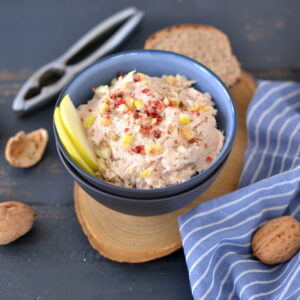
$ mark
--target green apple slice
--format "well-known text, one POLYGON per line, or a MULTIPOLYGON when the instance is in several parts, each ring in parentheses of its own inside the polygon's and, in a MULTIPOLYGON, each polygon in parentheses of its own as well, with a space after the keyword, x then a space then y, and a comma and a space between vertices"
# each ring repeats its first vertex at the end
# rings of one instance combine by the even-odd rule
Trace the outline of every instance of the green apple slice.
POLYGON ((61 102, 59 109, 61 120, 66 132, 74 146, 80 155, 93 171, 97 171, 98 167, 94 151, 93 151, 85 133, 76 109, 68 94, 66 95, 61 102))
POLYGON ((71 141, 66 133, 62 122, 60 116, 59 108, 58 107, 55 109, 54 116, 54 120, 56 129, 58 133, 60 139, 67 151, 73 160, 83 169, 90 174, 93 175, 93 171, 81 157, 78 152, 73 145, 71 141))

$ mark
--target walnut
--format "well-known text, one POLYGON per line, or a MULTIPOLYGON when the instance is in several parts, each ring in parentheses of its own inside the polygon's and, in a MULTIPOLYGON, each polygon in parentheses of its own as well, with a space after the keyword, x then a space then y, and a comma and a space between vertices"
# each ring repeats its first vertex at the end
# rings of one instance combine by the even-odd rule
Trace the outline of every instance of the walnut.
POLYGON ((194 133, 192 129, 188 124, 187 126, 185 126, 179 129, 179 135, 183 138, 189 141, 190 140, 194 138, 194 133))
POLYGON ((38 129, 26 135, 24 131, 18 132, 15 136, 10 138, 6 144, 5 155, 6 159, 11 166, 22 168, 26 168, 30 167, 34 165, 40 161, 44 153, 48 140, 48 134, 47 130, 43 129, 38 129))
POLYGON ((295 255, 300 248, 300 223, 292 217, 288 216, 284 216, 272 220, 268 222, 259 229, 255 234, 252 239, 252 245, 253 255, 266 264, 275 264, 287 261, 295 255))
POLYGON ((0 203, 0 245, 8 244, 14 241, 26 233, 32 228, 34 220, 34 212, 31 207, 20 202, 15 202, 11 201, 9 202, 4 202, 0 203))
POLYGON ((165 149, 164 148, 164 147, 159 144, 150 144, 152 145, 147 145, 146 148, 145 146, 146 154, 151 155, 157 155, 163 153, 165 149))

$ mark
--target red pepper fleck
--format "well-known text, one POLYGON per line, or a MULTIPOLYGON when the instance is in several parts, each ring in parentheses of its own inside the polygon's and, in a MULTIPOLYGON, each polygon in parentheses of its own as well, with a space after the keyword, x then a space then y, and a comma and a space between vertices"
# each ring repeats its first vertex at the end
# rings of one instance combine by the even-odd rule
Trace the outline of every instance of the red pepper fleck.
POLYGON ((117 101, 118 106, 119 105, 126 104, 125 100, 123 99, 121 99, 117 101))
POLYGON ((96 91, 96 88, 93 88, 91 89, 93 93, 94 92, 96 91))
POLYGON ((105 118, 108 119, 110 119, 110 115, 107 114, 105 118))
POLYGON ((212 159, 209 155, 207 158, 206 156, 206 161, 211 162, 212 160, 212 159))
POLYGON ((89 112, 92 112, 92 109, 88 109, 89 112))
POLYGON ((129 128, 125 128, 124 132, 127 133, 129 130, 129 128))
POLYGON ((142 93, 146 93, 145 94, 149 93, 149 89, 146 88, 142 90, 142 93))
POLYGON ((134 82, 137 82, 141 80, 140 75, 138 74, 134 74, 133 78, 134 82))
POLYGON ((117 75, 119 77, 124 77, 125 74, 122 72, 118 72, 117 75))
POLYGON ((133 115, 134 118, 137 119, 138 119, 140 115, 139 114, 138 112, 134 112, 133 115))
POLYGON ((200 140, 197 138, 193 138, 189 140, 188 139, 188 143, 190 143, 190 144, 195 142, 199 142, 200 140))
POLYGON ((160 102, 157 107, 158 110, 162 110, 163 108, 163 106, 160 102))
POLYGON ((153 128, 150 124, 150 126, 145 126, 144 129, 148 131, 152 129, 153 128))
POLYGON ((83 122, 83 118, 79 119, 82 121, 80 122, 83 122))
POLYGON ((163 132, 158 129, 155 130, 153 130, 154 137, 156 138, 160 138, 162 133, 163 132))
POLYGON ((157 119, 158 122, 160 122, 164 119, 160 116, 158 116, 157 119))
POLYGON ((155 110, 153 113, 152 111, 152 117, 155 118, 159 115, 158 114, 155 110))
POLYGON ((135 147, 136 153, 143 154, 145 153, 144 149, 145 151, 145 146, 143 145, 139 145, 135 147))
POLYGON ((205 148, 208 148, 208 144, 206 142, 204 145, 205 148))
POLYGON ((178 140, 174 140, 174 144, 178 144, 178 140))
POLYGON ((184 103, 180 101, 179 103, 179 107, 181 108, 185 105, 182 104, 184 103))
POLYGON ((200 112, 196 112, 196 115, 199 116, 200 116, 200 112))
POLYGON ((145 110, 146 108, 145 113, 148 108, 148 105, 145 104, 144 106, 145 110))

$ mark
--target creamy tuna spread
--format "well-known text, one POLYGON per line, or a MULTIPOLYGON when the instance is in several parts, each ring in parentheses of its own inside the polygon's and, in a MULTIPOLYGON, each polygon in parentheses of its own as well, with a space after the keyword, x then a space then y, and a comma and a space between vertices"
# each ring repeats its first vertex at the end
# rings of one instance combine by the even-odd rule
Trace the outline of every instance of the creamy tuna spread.
POLYGON ((223 133, 217 129, 215 116, 217 112, 210 95, 199 91, 192 87, 194 82, 180 75, 173 76, 151 77, 142 73, 132 72, 125 74, 121 73, 112 81, 111 86, 103 85, 93 89, 95 95, 89 102, 78 107, 78 112, 89 139, 94 149, 98 159, 100 172, 96 175, 110 183, 124 187, 146 189, 160 188, 184 182, 208 167, 215 159, 223 146, 224 138, 223 133))

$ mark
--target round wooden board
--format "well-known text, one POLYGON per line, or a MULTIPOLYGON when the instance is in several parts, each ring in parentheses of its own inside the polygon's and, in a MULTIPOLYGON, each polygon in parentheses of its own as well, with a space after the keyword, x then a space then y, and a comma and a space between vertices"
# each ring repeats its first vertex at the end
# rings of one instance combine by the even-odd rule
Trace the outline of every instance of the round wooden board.
POLYGON ((149 261, 169 254, 181 248, 181 242, 178 227, 178 217, 200 203, 233 191, 236 189, 241 171, 244 153, 247 144, 246 119, 246 110, 249 102, 252 97, 256 87, 254 79, 248 74, 244 72, 239 82, 230 89, 236 104, 238 115, 238 124, 237 135, 229 158, 221 173, 206 192, 193 202, 187 206, 179 210, 164 215, 147 217, 142 217, 126 215, 112 210, 104 206, 92 198, 86 193, 75 183, 74 188, 75 209, 82 228, 93 248, 102 255, 114 261, 136 263, 149 261))

